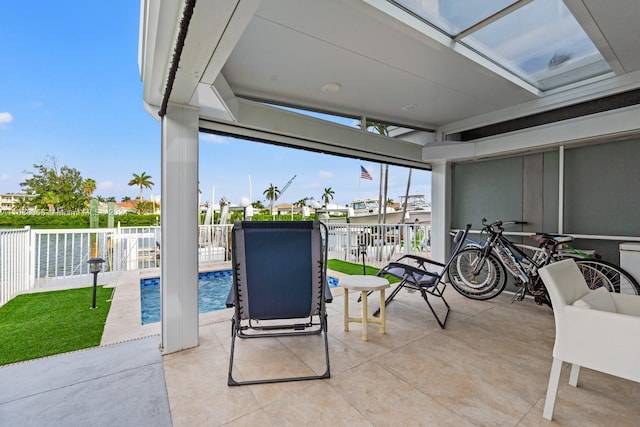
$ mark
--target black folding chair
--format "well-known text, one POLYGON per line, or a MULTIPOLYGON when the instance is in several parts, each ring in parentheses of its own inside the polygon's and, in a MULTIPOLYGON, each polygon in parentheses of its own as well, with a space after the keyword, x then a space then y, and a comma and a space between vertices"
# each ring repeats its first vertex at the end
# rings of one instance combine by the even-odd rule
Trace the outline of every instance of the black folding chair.
POLYGON ((446 285, 444 279, 447 273, 448 268, 455 255, 462 249, 466 237, 472 224, 467 224, 464 230, 459 230, 454 237, 453 242, 454 246, 450 256, 446 263, 441 263, 427 258, 409 254, 405 255, 395 262, 391 262, 377 273, 378 276, 390 275, 402 279, 397 286, 385 300, 385 306, 389 304, 402 288, 407 288, 419 291, 425 301, 436 319, 440 327, 444 329, 450 309, 450 307, 443 295, 446 285), (428 298, 430 296, 440 298, 444 304, 446 309, 444 318, 440 318, 428 298))
POLYGON ((233 283, 227 304, 235 307, 232 323, 232 338, 228 378, 228 385, 240 385, 330 378, 330 373, 325 302, 332 300, 326 276, 327 249, 326 242, 327 230, 325 225, 318 221, 308 222, 238 222, 234 224, 232 235, 232 257, 233 283), (233 367, 236 338, 270 338, 312 334, 324 334, 325 373, 318 375, 237 381, 233 377, 233 367))

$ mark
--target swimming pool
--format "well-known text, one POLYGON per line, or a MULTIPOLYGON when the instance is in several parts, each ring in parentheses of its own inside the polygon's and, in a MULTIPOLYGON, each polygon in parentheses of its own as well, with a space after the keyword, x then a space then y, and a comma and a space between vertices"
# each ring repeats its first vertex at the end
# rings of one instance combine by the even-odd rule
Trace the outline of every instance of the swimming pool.
MULTIPOLYGON (((203 272, 199 273, 199 313, 205 313, 226 308, 226 302, 232 282, 232 270, 221 270, 219 271, 203 272)), ((141 312, 142 325, 160 321, 160 291, 159 278, 147 278, 140 280, 141 312)), ((328 277, 330 287, 336 287, 338 283, 338 279, 332 277, 328 277)))

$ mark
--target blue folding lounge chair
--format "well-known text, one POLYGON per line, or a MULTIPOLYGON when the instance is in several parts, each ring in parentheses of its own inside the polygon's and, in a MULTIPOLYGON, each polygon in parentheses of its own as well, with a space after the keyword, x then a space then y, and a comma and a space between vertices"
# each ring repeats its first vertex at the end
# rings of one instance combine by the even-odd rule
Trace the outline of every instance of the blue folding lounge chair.
POLYGON ((330 378, 330 372, 325 303, 331 298, 326 276, 327 249, 326 245, 327 227, 318 221, 309 222, 235 222, 232 232, 232 259, 233 281, 229 304, 233 304, 235 308, 232 324, 232 338, 228 378, 228 385, 240 385, 330 378), (320 375, 238 381, 233 378, 233 365, 236 338, 269 338, 323 333, 326 364, 325 372, 320 375))
POLYGON ((449 305, 443 296, 446 284, 443 280, 446 274, 452 259, 462 249, 466 237, 472 224, 467 224, 464 230, 459 230, 455 235, 453 241, 453 248, 450 257, 446 263, 442 263, 423 257, 408 254, 382 268, 377 275, 382 277, 387 274, 401 279, 400 283, 385 300, 385 306, 391 301, 403 287, 419 291, 429 307, 440 327, 444 330, 450 309, 449 305), (443 301, 446 309, 443 319, 437 314, 429 300, 429 295, 439 298, 443 301))

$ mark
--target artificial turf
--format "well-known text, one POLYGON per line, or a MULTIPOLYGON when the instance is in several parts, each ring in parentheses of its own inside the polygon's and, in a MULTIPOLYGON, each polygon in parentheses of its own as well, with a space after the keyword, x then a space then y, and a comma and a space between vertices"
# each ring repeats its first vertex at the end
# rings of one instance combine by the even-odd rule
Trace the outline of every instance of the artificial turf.
POLYGON ((91 347, 98 346, 100 342, 111 303, 112 289, 106 289, 99 285, 97 289, 96 308, 92 310, 92 287, 18 295, 0 308, 0 365, 18 362, 91 347))
MULTIPOLYGON (((331 270, 346 274, 353 275, 363 275, 363 268, 362 264, 353 263, 345 261, 333 259, 329 259, 327 263, 327 268, 331 270)), ((366 265, 365 267, 366 275, 376 275, 380 269, 378 268, 366 265)), ((400 279, 388 275, 384 275, 389 281, 391 283, 395 283, 400 281, 400 279)))

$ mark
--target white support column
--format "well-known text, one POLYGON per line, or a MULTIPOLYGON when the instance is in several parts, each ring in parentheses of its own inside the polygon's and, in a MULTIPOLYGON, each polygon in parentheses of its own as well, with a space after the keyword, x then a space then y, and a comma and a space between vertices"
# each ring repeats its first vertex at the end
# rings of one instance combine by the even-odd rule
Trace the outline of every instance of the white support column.
POLYGON ((558 174, 558 231, 559 235, 564 233, 564 170, 565 164, 564 155, 565 153, 564 146, 559 146, 559 155, 558 159, 559 163, 558 174))
POLYGON ((163 353, 170 353, 197 346, 198 342, 198 225, 196 212, 198 199, 198 127, 199 113, 197 109, 181 106, 169 105, 166 115, 162 118, 161 177, 162 192, 161 205, 161 342, 163 353))
POLYGON ((431 221, 431 256, 435 261, 445 262, 448 257, 450 248, 450 238, 449 233, 451 226, 451 165, 447 162, 432 163, 431 190, 431 202, 432 206, 431 221))

